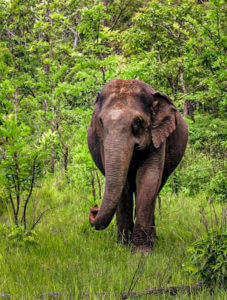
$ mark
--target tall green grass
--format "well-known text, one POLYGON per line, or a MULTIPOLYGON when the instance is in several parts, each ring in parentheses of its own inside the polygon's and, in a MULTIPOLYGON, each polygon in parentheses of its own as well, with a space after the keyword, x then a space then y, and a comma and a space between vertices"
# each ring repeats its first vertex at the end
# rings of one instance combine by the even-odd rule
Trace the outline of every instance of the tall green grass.
MULTIPOLYGON (((116 239, 116 230, 115 219, 105 231, 96 231, 91 228, 88 221, 88 217, 91 201, 88 195, 88 190, 82 185, 67 185, 60 176, 47 178, 42 184, 41 188, 33 194, 33 203, 38 203, 36 211, 30 206, 30 219, 48 207, 53 209, 46 212, 36 228, 36 244, 17 246, 13 246, 5 235, 0 232, 0 293, 8 293, 12 295, 12 299, 37 299, 42 293, 59 292, 61 299, 119 299, 121 291, 128 290, 133 277, 140 261, 144 260, 144 267, 139 276, 134 290, 140 290, 155 287, 170 285, 186 285, 194 283, 198 280, 189 276, 182 266, 187 254, 186 250, 198 237, 204 234, 204 226, 200 221, 201 217, 199 211, 202 206, 208 211, 208 205, 205 194, 199 194, 193 197, 186 197, 182 194, 175 195, 170 193, 162 194, 162 205, 161 214, 156 210, 158 239, 155 244, 153 252, 148 256, 141 258, 141 253, 132 253, 132 248, 117 244, 116 239)), ((217 289, 212 296, 205 288, 195 295, 179 294, 175 299, 224 299, 226 293, 217 289)), ((141 299, 171 299, 171 296, 159 295, 157 296, 145 296, 141 299)), ((221 209, 221 204, 215 204, 218 213, 221 209)))

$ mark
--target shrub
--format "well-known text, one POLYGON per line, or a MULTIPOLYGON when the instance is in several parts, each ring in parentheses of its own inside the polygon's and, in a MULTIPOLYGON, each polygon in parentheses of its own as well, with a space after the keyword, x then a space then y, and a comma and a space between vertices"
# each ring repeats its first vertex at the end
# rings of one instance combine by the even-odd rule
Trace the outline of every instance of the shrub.
POLYGON ((225 170, 219 170, 216 174, 211 180, 209 185, 209 189, 210 193, 215 195, 217 196, 219 200, 226 201, 227 197, 227 188, 226 175, 224 171, 225 170))
POLYGON ((1 124, 0 131, 0 139, 1 143, 0 154, 0 199, 10 206, 13 216, 14 222, 16 226, 23 226, 26 231, 27 227, 27 209, 31 199, 34 189, 38 187, 37 182, 45 176, 43 159, 45 156, 47 142, 49 138, 48 134, 41 136, 40 141, 33 142, 31 139, 32 136, 30 128, 23 123, 21 124, 13 114, 10 114, 0 119, 1 124))
POLYGON ((225 201, 227 195, 226 180, 226 172, 223 163, 219 159, 215 158, 210 155, 199 150, 196 150, 194 146, 189 144, 186 150, 185 156, 180 164, 177 169, 171 177, 167 184, 171 186, 174 182, 175 186, 177 183, 177 190, 181 190, 186 194, 192 196, 196 194, 201 191, 205 191, 209 193, 212 197, 215 197, 215 201, 225 201))
POLYGON ((223 157, 226 146, 225 139, 226 141, 226 124, 224 120, 218 118, 214 118, 208 115, 195 115, 196 123, 192 123, 189 119, 190 124, 189 125, 189 140, 190 144, 194 146, 194 148, 208 154, 208 153, 215 157, 223 157))
POLYGON ((21 246, 26 245, 26 246, 30 245, 34 245, 37 243, 36 239, 36 235, 35 231, 26 230, 25 231, 23 226, 12 226, 9 228, 9 232, 7 236, 10 245, 15 246, 21 246))
POLYGON ((188 250, 188 257, 185 265, 188 272, 197 276, 201 279, 203 283, 213 289, 215 285, 221 286, 225 286, 227 282, 227 277, 225 265, 226 265, 227 249, 226 213, 226 209, 224 207, 220 216, 218 216, 214 206, 214 202, 213 198, 209 198, 207 195, 206 200, 208 201, 210 210, 209 217, 203 207, 201 211, 201 221, 205 227, 206 231, 206 235, 195 241, 192 245, 188 250))
POLYGON ((205 236, 193 243, 189 250, 188 249, 189 254, 187 266, 187 270, 193 275, 198 275, 202 279, 203 283, 209 286, 209 287, 213 287, 215 284, 222 285, 226 284, 227 277, 226 276, 225 262, 227 254, 227 233, 220 231, 211 231, 205 236))

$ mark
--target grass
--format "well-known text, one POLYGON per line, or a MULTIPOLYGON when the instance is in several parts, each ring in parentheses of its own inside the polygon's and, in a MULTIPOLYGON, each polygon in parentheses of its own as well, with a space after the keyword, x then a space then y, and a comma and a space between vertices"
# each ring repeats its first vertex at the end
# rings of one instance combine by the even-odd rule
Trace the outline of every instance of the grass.
MULTIPOLYGON (((116 228, 114 220, 105 231, 95 231, 89 226, 88 215, 91 204, 90 192, 82 185, 68 186, 55 178, 49 178, 43 182, 42 187, 33 194, 33 203, 39 200, 38 207, 40 211, 48 207, 56 207, 46 213, 36 228, 37 237, 35 245, 12 246, 7 238, 0 232, 0 293, 8 293, 12 295, 12 299, 37 299, 42 293, 59 292, 61 299, 119 299, 121 290, 128 290, 135 272, 140 261, 144 260, 144 266, 134 290, 141 290, 149 288, 170 285, 185 285, 196 283, 196 279, 189 277, 182 266, 187 254, 186 250, 198 237, 204 233, 204 227, 200 220, 199 209, 203 206, 208 212, 208 207, 205 194, 200 194, 195 197, 186 197, 182 194, 175 195, 167 194, 162 196, 162 211, 160 215, 156 209, 158 239, 152 253, 145 258, 139 253, 132 253, 131 248, 116 243, 116 228), (105 290, 108 294, 102 294, 105 290)), ((192 295, 180 294, 173 298, 177 299, 224 299, 226 295, 224 290, 216 290, 212 296, 204 287, 199 293, 192 295)), ((158 295, 156 296, 144 296, 139 299, 171 299, 172 296, 158 295)), ((217 211, 221 210, 221 204, 215 204, 217 211)), ((34 214, 31 207, 30 215, 34 214)), ((0 220, 4 219, 3 215, 0 220)))

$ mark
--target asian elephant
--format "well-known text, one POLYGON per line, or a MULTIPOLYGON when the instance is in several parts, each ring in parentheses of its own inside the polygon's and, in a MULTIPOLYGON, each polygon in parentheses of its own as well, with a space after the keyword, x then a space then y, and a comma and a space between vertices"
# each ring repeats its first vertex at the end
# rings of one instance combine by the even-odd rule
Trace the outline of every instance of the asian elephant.
POLYGON ((188 137, 188 130, 187 125, 172 101, 168 96, 153 89, 147 84, 141 81, 132 79, 128 80, 116 79, 109 82, 97 96, 92 117, 87 136, 88 144, 92 157, 97 166, 106 177, 105 190, 101 207, 95 206, 91 209, 89 217, 90 223, 96 230, 103 230, 108 226, 116 211, 116 218, 118 230, 118 240, 128 244, 132 241, 135 248, 144 252, 148 252, 152 249, 155 235, 155 199, 168 178, 180 162, 184 154, 188 137), (135 193, 135 214, 133 217, 133 193, 135 193))

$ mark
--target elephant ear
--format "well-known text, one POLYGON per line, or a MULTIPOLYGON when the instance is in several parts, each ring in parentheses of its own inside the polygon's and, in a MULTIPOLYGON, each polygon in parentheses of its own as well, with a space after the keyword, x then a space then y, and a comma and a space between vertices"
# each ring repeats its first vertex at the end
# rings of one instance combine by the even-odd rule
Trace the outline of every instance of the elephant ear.
POLYGON ((152 123, 151 128, 152 140, 155 147, 155 148, 159 148, 160 146, 166 139, 176 128, 176 112, 177 110, 172 101, 168 96, 162 93, 154 91, 152 94, 153 95, 153 99, 151 107, 151 113, 152 123))

